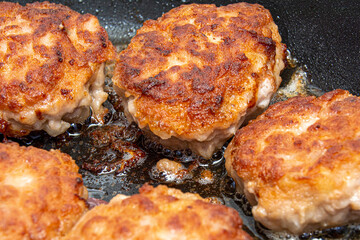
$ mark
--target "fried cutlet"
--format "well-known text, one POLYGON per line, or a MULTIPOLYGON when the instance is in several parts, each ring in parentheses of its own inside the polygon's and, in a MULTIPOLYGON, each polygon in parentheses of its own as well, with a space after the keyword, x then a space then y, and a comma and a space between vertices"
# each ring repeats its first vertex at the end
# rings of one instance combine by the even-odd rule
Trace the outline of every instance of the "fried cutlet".
POLYGON ((269 11, 258 4, 237 3, 220 7, 204 4, 195 4, 183 5, 173 9, 156 20, 147 20, 139 30, 126 49, 121 52, 116 64, 113 80, 117 92, 124 97, 125 109, 129 118, 134 120, 146 133, 167 147, 174 149, 190 149, 206 158, 210 158, 215 150, 219 148, 233 135, 244 120, 246 116, 258 108, 262 109, 268 106, 270 98, 277 89, 281 81, 279 74, 284 67, 285 45, 281 43, 281 37, 269 11))
POLYGON ((89 14, 80 14, 63 5, 44 2, 38 2, 22 6, 16 3, 0 2, 0 132, 8 136, 23 136, 34 130, 46 130, 52 137, 62 133, 74 122, 80 122, 86 119, 90 113, 89 106, 95 117, 101 120, 104 110, 102 104, 108 96, 103 90, 104 79, 103 66, 105 61, 114 58, 114 48, 109 40, 106 32, 100 25, 96 17, 89 14))
POLYGON ((273 105, 259 117, 248 125, 238 131, 225 152, 226 165, 229 175, 236 180, 239 191, 243 191, 253 206, 252 211, 254 218, 270 229, 277 231, 288 231, 296 234, 317 229, 343 225, 360 220, 360 98, 352 95, 343 90, 336 90, 317 97, 296 97, 273 105))
POLYGON ((179 190, 168 188, 165 186, 159 186, 154 188, 147 184, 140 188, 140 193, 129 197, 122 195, 118 195, 111 200, 109 204, 95 207, 82 217, 65 239, 79 240, 82 239, 124 239, 171 240, 205 239, 250 239, 250 236, 242 230, 242 222, 237 212, 231 208, 221 205, 209 203, 196 194, 188 193, 183 193, 179 190))
POLYGON ((21 239, 58 239, 68 232, 82 215, 87 208, 86 200, 87 196, 87 191, 82 182, 81 176, 78 172, 78 168, 74 161, 71 157, 56 150, 47 151, 32 147, 21 147, 15 143, 0 143, 0 166, 1 170, 0 177, 0 239, 8 240, 21 239))

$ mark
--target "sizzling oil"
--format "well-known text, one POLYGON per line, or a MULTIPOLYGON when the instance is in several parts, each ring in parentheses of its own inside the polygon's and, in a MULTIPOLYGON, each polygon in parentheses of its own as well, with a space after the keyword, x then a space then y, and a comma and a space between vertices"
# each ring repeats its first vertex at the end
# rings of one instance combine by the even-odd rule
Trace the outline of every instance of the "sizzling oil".
MULTIPOLYGON (((253 219, 250 205, 244 196, 235 192, 235 185, 232 179, 227 176, 223 154, 227 144, 220 150, 214 154, 210 160, 206 160, 194 154, 190 150, 174 151, 165 148, 142 135, 141 130, 134 124, 129 123, 124 116, 121 101, 112 88, 111 77, 115 63, 109 63, 106 68, 107 73, 106 90, 110 96, 104 105, 109 109, 104 125, 98 125, 90 118, 83 124, 73 124, 67 132, 54 138, 43 132, 38 132, 17 140, 24 145, 31 145, 47 149, 56 148, 72 156, 80 167, 80 171, 83 177, 84 183, 88 188, 90 197, 108 201, 118 193, 129 195, 137 192, 139 187, 148 182, 153 185, 163 184, 180 189, 185 192, 197 192, 203 197, 209 197, 234 208, 238 211, 244 222, 244 228, 256 239, 336 239, 351 238, 360 233, 358 226, 353 225, 309 233, 305 233, 299 236, 295 236, 284 233, 275 233, 266 229, 253 219)), ((288 52, 287 66, 282 75, 283 83, 272 99, 271 104, 296 96, 320 95, 324 92, 312 84, 306 66, 300 65, 288 52)), ((123 50, 126 45, 120 45, 117 50, 123 50)))

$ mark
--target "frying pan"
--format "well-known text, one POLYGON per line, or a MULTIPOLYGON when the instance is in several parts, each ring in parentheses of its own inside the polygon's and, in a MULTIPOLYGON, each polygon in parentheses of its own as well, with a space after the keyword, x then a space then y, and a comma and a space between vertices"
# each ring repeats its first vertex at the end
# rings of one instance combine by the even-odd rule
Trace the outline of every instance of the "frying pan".
MULTIPOLYGON (((360 1, 356 0, 329 1, 323 0, 286 0, 282 1, 270 0, 260 0, 256 1, 248 0, 249 3, 258 3, 269 9, 278 27, 284 43, 286 43, 293 57, 297 59, 299 65, 305 66, 311 83, 324 91, 329 91, 339 88, 348 90, 353 94, 360 95, 360 1)), ((126 45, 146 19, 155 19, 171 9, 182 4, 193 3, 213 3, 219 6, 237 2, 233 0, 200 0, 196 1, 182 0, 123 0, 58 0, 54 2, 63 4, 81 13, 90 13, 98 17, 102 25, 107 31, 112 42, 116 45, 126 45)), ((168 185, 180 188, 185 191, 198 192, 205 197, 222 194, 221 201, 237 209, 244 220, 247 229, 254 236, 262 239, 282 237, 278 235, 274 235, 255 223, 248 211, 248 204, 242 196, 232 194, 234 185, 226 175, 224 167, 216 165, 212 166, 204 164, 204 167, 217 168, 214 172, 217 179, 212 185, 208 186, 191 183, 178 184, 168 183, 168 185)), ((144 164, 137 168, 132 169, 131 173, 114 175, 114 174, 95 175, 82 170, 85 184, 89 187, 91 196, 109 201, 116 193, 133 194, 144 182, 149 181, 154 184, 160 183, 148 175, 149 170, 146 166, 152 166, 144 164)), ((29 144, 46 148, 59 148, 63 151, 68 153, 79 162, 87 150, 85 143, 83 148, 77 144, 80 140, 76 138, 53 139, 48 136, 43 136, 41 141, 34 137, 22 140, 24 144, 29 144), (69 142, 70 144, 58 144, 62 141, 69 142)), ((360 232, 355 225, 317 233, 303 234, 299 239, 308 239, 315 236, 334 238, 360 238, 360 232)), ((164 156, 149 151, 146 162, 155 162, 164 156)), ((33 1, 20 1, 22 5, 33 1)), ((286 85, 286 76, 283 81, 286 85)))

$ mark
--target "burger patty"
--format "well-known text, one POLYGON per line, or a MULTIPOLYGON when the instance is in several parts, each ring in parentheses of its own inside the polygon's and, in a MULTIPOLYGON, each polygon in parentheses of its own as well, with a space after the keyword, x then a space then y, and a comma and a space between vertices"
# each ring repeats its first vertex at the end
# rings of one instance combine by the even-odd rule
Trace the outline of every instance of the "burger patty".
POLYGON ((82 15, 65 6, 46 2, 29 4, 22 6, 16 3, 0 2, 0 132, 9 136, 23 136, 34 130, 44 130, 53 136, 63 133, 70 125, 70 123, 82 121, 90 115, 89 106, 93 109, 94 115, 100 119, 104 111, 102 104, 108 96, 103 90, 104 79, 103 62, 114 58, 115 51, 105 31, 100 25, 96 17, 89 14, 82 15))
POLYGON ((140 193, 129 197, 122 195, 118 195, 111 200, 109 204, 96 206, 82 217, 65 239, 69 239, 76 240, 85 239, 89 240, 94 239, 124 239, 128 240, 133 239, 162 240, 213 239, 233 239, 240 240, 250 239, 249 235, 241 229, 242 225, 241 219, 236 211, 223 205, 213 204, 206 201, 196 194, 188 193, 183 193, 179 190, 168 188, 165 186, 159 186, 154 188, 149 185, 145 185, 140 188, 140 193))
POLYGON ((254 218, 270 229, 277 231, 286 231, 298 234, 302 232, 342 225, 360 220, 360 98, 352 95, 343 90, 336 90, 319 97, 296 97, 273 105, 259 117, 248 125, 238 131, 225 152, 227 172, 237 181, 238 190, 244 192, 250 202, 253 206, 252 211, 254 218))
POLYGON ((220 7, 214 5, 196 4, 183 5, 173 9, 156 20, 147 20, 139 30, 126 49, 121 52, 116 64, 113 80, 117 92, 124 97, 125 109, 129 118, 134 120, 148 134, 164 145, 174 149, 184 149, 189 148, 205 158, 210 158, 215 150, 221 147, 236 131, 248 114, 259 108, 263 109, 268 106, 270 98, 277 89, 281 81, 279 74, 284 67, 285 45, 281 43, 281 37, 269 11, 257 4, 238 3, 220 7))
POLYGON ((0 166, 1 170, 0 177, 0 239, 8 240, 21 239, 59 239, 68 232, 87 209, 86 199, 87 197, 87 191, 82 182, 81 176, 78 172, 78 168, 73 159, 69 156, 57 150, 47 151, 31 147, 21 147, 15 143, 0 143, 0 166))

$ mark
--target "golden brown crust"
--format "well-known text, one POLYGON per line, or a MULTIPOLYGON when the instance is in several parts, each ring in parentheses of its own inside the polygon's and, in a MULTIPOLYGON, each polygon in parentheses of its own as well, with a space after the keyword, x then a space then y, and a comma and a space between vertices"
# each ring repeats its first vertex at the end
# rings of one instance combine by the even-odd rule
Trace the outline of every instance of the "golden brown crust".
POLYGON ((89 14, 82 15, 65 6, 46 2, 38 2, 22 6, 16 3, 0 2, 0 119, 10 122, 6 133, 13 135, 23 135, 29 132, 32 125, 36 125, 36 120, 41 121, 49 116, 55 115, 59 112, 71 113, 77 107, 84 96, 88 94, 85 85, 90 85, 90 79, 101 63, 114 58, 114 49, 105 31, 100 25, 96 17, 89 14), (12 129, 11 124, 12 120, 25 125, 29 125, 28 129, 12 129))
POLYGON ((296 97, 273 105, 259 117, 247 126, 239 130, 225 152, 228 172, 235 178, 239 178, 243 185, 245 191, 256 206, 253 210, 254 217, 270 228, 277 230, 286 230, 296 233, 306 230, 344 224, 358 219, 358 215, 360 200, 358 194, 360 187, 360 111, 360 98, 354 96, 343 90, 335 90, 318 98, 312 97, 296 97))
POLYGON ((78 172, 78 168, 74 161, 71 157, 56 150, 47 151, 31 147, 21 147, 15 143, 10 143, 6 144, 0 143, 0 166, 1 170, 0 179, 0 238, 12 240, 17 239, 58 239, 69 231, 87 208, 86 200, 87 196, 87 191, 82 182, 81 176, 78 172))
POLYGON ((238 3, 216 8, 216 5, 196 4, 183 5, 173 9, 156 20, 147 20, 139 30, 126 50, 121 53, 116 66, 113 80, 120 92, 124 92, 126 96, 135 99, 135 109, 131 109, 133 116, 142 128, 149 127, 152 132, 164 139, 174 136, 184 140, 196 139, 204 142, 214 129, 226 129, 240 120, 247 110, 257 104, 258 90, 262 82, 268 79, 267 85, 271 93, 276 90, 281 80, 276 76, 282 68, 278 71, 274 71, 276 65, 281 64, 285 48, 269 11, 259 5, 243 3, 238 3), (279 59, 277 63, 275 58, 279 59))
POLYGON ((187 193, 183 193, 179 190, 172 189, 165 186, 159 186, 155 188, 145 184, 140 190, 140 194, 134 195, 130 197, 119 195, 112 199, 108 205, 97 206, 86 214, 81 219, 65 239, 81 239, 147 239, 151 240, 172 239, 250 239, 249 235, 241 229, 242 222, 237 212, 230 208, 220 205, 208 203, 198 195, 187 193))

